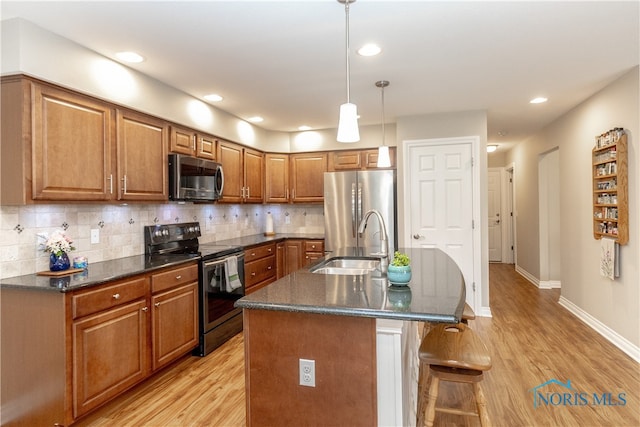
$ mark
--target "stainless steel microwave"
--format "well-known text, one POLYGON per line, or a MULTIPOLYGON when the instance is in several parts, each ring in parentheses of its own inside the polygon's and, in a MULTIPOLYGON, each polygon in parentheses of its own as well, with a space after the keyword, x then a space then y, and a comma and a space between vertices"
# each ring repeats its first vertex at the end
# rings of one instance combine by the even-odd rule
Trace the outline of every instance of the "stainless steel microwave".
POLYGON ((213 161, 201 159, 195 157, 177 154, 170 154, 168 163, 169 167, 169 200, 178 201, 191 201, 208 202, 220 199, 222 196, 224 185, 224 175, 222 165, 213 161))

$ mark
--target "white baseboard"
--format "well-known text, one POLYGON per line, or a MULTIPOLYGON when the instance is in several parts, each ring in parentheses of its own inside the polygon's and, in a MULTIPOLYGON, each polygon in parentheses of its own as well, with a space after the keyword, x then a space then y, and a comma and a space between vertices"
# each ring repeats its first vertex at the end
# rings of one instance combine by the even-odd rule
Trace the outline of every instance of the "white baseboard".
POLYGON ((597 332, 637 362, 640 362, 640 347, 635 345, 588 313, 562 296, 559 299, 558 303, 569 311, 597 332))
POLYGON ((516 264, 515 268, 516 272, 520 274, 522 276, 527 280, 539 288, 540 284, 539 279, 532 275, 528 272, 520 267, 520 266, 516 264))
POLYGON ((549 281, 540 281, 539 284, 539 288, 542 289, 548 289, 561 288, 561 282, 556 280, 551 280, 549 281))
POLYGON ((487 317, 491 318, 492 316, 491 310, 490 307, 486 306, 482 306, 479 311, 480 312, 475 315, 482 317, 487 317))

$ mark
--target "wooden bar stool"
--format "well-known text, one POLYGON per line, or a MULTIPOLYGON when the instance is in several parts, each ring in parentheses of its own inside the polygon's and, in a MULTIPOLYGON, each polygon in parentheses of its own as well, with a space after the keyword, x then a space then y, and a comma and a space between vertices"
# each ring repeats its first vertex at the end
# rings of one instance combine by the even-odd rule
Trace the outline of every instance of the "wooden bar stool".
POLYGON ((419 351, 420 360, 429 365, 431 383, 428 394, 428 403, 426 411, 426 426, 432 427, 436 411, 461 415, 474 416, 479 416, 481 426, 489 426, 489 420, 486 410, 486 401, 479 384, 483 377, 483 372, 491 368, 491 360, 487 348, 473 330, 463 323, 453 325, 449 324, 440 324, 433 327, 422 341, 419 351), (452 408, 436 407, 440 381, 445 381, 472 384, 477 408, 477 413, 452 408))

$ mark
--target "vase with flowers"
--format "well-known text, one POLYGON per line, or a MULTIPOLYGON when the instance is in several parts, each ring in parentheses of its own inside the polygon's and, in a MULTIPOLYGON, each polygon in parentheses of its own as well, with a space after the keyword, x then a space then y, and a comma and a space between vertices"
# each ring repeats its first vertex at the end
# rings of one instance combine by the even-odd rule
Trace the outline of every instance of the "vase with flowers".
POLYGON ((51 271, 63 271, 70 268, 70 261, 67 253, 75 249, 72 245, 73 241, 60 230, 55 230, 50 236, 40 235, 45 241, 42 245, 43 250, 50 253, 49 267, 51 271))

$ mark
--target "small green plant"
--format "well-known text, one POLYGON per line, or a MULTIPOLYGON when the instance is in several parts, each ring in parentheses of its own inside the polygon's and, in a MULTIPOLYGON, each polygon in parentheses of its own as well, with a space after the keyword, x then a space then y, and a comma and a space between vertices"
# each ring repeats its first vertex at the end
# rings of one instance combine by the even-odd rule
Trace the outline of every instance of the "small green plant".
POLYGON ((409 266, 410 264, 410 259, 406 254, 396 251, 394 254, 393 261, 392 259, 391 265, 399 267, 402 266, 409 266))

